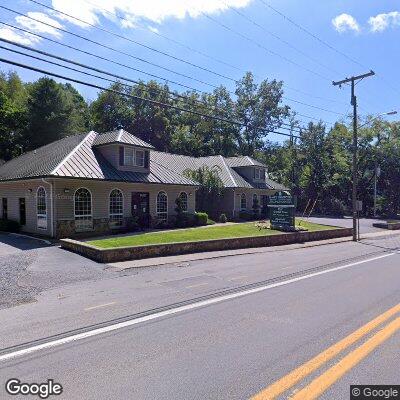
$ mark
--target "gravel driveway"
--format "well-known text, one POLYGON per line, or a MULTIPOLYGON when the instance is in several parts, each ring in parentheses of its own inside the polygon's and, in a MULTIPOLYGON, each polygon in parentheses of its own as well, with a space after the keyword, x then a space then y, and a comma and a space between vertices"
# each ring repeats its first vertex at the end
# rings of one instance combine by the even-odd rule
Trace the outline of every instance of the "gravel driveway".
POLYGON ((0 309, 17 305, 22 303, 34 301, 37 294, 44 290, 83 280, 99 279, 112 276, 114 272, 107 270, 105 265, 97 263, 72 253, 65 251, 54 245, 49 245, 42 241, 35 239, 9 234, 0 233, 0 309))

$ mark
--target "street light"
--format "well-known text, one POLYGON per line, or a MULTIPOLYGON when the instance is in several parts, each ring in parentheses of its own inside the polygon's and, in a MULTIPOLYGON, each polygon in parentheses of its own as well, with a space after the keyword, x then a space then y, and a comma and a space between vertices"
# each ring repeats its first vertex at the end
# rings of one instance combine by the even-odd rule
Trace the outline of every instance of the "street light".
MULTIPOLYGON (((374 200, 373 213, 375 219, 377 215, 377 179, 380 175, 381 171, 379 166, 377 165, 376 158, 375 161, 374 182, 374 200)), ((361 128, 371 123, 382 116, 395 115, 399 113, 395 110, 387 112, 383 113, 382 113, 378 115, 359 127, 360 128, 361 128)))

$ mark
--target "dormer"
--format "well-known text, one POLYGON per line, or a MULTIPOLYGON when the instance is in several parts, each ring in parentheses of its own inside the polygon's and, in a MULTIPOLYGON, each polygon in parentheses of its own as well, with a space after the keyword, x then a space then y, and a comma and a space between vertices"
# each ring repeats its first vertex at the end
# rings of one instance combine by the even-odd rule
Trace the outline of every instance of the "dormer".
POLYGON ((94 147, 116 168, 123 171, 149 172, 149 163, 150 157, 149 153, 150 149, 155 149, 152 145, 121 129, 102 134, 98 134, 92 145, 94 147))
POLYGON ((266 174, 266 166, 263 164, 252 158, 247 156, 241 157, 232 157, 226 158, 227 164, 237 172, 244 178, 248 181, 256 184, 265 182, 266 174))

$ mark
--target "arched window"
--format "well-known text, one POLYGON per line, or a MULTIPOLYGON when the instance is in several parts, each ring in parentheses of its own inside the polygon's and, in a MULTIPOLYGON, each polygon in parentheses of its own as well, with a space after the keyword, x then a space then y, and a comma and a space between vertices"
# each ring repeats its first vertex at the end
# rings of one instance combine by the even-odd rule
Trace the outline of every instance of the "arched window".
POLYGON ((113 189, 110 194, 109 199, 109 212, 110 226, 113 228, 117 228, 123 226, 123 196, 122 192, 118 189, 113 189))
POLYGON ((37 190, 36 204, 37 206, 37 227, 40 229, 47 229, 47 217, 46 196, 46 192, 44 188, 40 186, 37 190))
POLYGON ((179 196, 180 200, 181 200, 182 210, 182 211, 187 212, 188 210, 188 196, 186 192, 181 192, 179 196))
POLYGON ((240 208, 242 210, 246 210, 247 208, 247 201, 246 196, 243 192, 241 195, 240 208))
POLYGON ((162 191, 158 193, 157 197, 156 212, 159 219, 163 220, 167 220, 168 214, 168 203, 167 194, 163 191, 162 191))
POLYGON ((80 188, 76 190, 74 197, 74 205, 75 227, 76 231, 85 231, 93 229, 92 218, 92 198, 91 194, 89 190, 85 188, 80 188))

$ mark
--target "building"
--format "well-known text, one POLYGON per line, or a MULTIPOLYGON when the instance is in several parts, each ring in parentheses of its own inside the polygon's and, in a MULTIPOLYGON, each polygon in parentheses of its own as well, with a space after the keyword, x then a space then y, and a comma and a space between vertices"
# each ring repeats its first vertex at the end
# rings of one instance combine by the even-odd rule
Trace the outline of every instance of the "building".
POLYGON ((269 178, 265 165, 248 156, 234 157, 213 156, 205 157, 193 157, 153 151, 151 153, 151 159, 164 166, 168 166, 177 172, 183 175, 186 170, 194 170, 202 167, 206 167, 216 172, 221 180, 224 187, 223 196, 219 203, 214 205, 216 216, 224 212, 228 218, 234 218, 238 217, 241 211, 245 211, 252 212, 254 199, 257 198, 260 209, 265 208, 268 197, 277 192, 288 189, 269 178))
POLYGON ((92 132, 67 137, 22 155, 0 166, 0 182, 1 214, 2 218, 19 221, 24 232, 60 238, 81 235, 107 234, 120 230, 129 230, 136 226, 156 226, 174 217, 176 204, 175 200, 179 196, 187 213, 195 213, 195 194, 198 184, 184 175, 185 169, 196 169, 202 166, 207 166, 217 171, 224 185, 224 195, 220 203, 215 205, 218 212, 224 212, 229 216, 237 216, 240 210, 252 210, 253 196, 257 196, 262 204, 267 196, 285 188, 268 179, 265 166, 248 157, 225 158, 221 156, 196 158, 158 152, 149 144, 123 130, 117 130, 101 134, 92 132))

